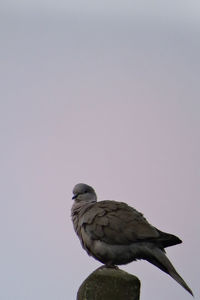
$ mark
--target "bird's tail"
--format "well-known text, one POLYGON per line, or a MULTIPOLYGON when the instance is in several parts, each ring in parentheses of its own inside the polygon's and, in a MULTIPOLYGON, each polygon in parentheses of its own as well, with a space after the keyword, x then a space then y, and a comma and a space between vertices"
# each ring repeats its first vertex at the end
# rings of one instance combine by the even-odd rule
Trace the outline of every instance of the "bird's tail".
POLYGON ((161 249, 156 248, 151 252, 153 255, 149 260, 148 258, 149 262, 150 262, 168 274, 175 280, 184 288, 193 296, 194 296, 192 291, 186 283, 177 272, 170 261, 165 254, 161 249))

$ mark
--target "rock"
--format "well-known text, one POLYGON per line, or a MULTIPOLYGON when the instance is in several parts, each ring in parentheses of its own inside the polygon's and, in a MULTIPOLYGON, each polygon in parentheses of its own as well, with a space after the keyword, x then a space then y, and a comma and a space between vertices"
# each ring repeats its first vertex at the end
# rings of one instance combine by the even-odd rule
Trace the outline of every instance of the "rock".
POLYGON ((140 283, 139 279, 135 276, 117 268, 108 268, 104 266, 99 268, 89 275, 86 279, 81 285, 78 291, 77 296, 77 300, 135 300, 139 300, 140 290, 140 283))

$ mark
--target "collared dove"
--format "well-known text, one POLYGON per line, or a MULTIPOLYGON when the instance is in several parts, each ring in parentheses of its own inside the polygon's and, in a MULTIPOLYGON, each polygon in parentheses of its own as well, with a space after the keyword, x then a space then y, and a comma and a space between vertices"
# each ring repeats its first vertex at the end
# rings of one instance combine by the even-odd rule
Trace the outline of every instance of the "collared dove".
POLYGON ((168 274, 187 290, 192 295, 192 291, 177 272, 167 257, 164 248, 178 244, 182 242, 179 238, 171 234, 162 232, 148 222, 141 213, 126 204, 126 203, 108 200, 97 202, 97 197, 95 191, 91 186, 82 183, 78 183, 73 190, 73 195, 74 203, 72 207, 71 214, 74 228, 80 240, 82 247, 86 250, 88 254, 109 267, 126 264, 139 259, 144 259, 156 266, 168 274))

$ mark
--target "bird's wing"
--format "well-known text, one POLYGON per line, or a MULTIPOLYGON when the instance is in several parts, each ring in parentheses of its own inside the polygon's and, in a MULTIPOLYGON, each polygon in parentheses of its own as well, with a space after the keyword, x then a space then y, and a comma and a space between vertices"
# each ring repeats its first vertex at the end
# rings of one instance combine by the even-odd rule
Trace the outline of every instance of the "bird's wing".
POLYGON ((126 204, 121 202, 109 201, 101 201, 94 204, 82 217, 80 221, 80 225, 87 235, 89 235, 91 239, 96 240, 100 240, 108 244, 113 244, 118 245, 123 244, 130 244, 134 242, 145 240, 153 239, 157 239, 160 235, 158 230, 147 222, 143 215, 131 207, 126 204))

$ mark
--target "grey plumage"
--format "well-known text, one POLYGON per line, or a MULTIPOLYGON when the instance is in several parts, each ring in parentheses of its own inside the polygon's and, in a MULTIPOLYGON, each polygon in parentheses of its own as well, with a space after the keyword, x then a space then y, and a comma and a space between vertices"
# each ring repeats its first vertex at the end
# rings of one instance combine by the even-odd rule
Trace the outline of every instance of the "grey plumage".
POLYGON ((162 232, 150 224, 148 222, 140 212, 122 202, 112 201, 109 200, 97 202, 97 197, 93 188, 85 184, 81 183, 75 186, 73 190, 73 195, 74 203, 72 207, 71 214, 74 228, 79 238, 83 248, 87 251, 88 255, 92 256, 107 266, 121 265, 126 264, 138 259, 143 259, 153 264, 168 274, 187 290, 192 296, 193 294, 191 290, 175 269, 167 257, 164 248, 178 244, 182 242, 179 238, 171 234, 162 232))

